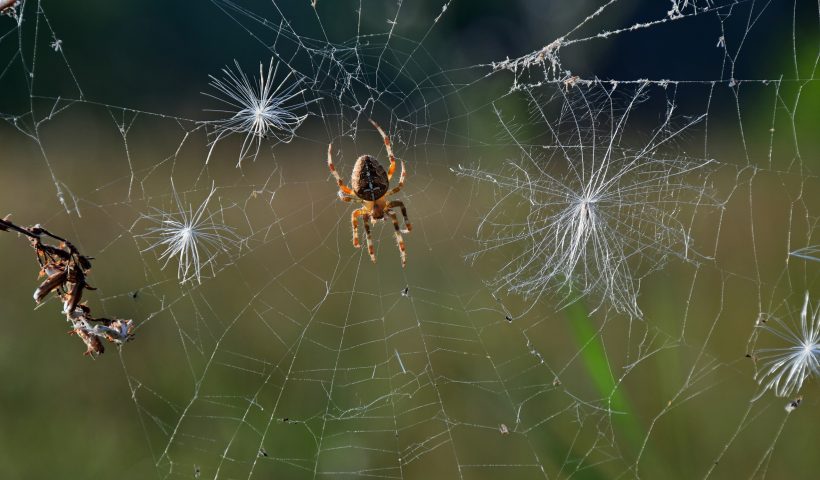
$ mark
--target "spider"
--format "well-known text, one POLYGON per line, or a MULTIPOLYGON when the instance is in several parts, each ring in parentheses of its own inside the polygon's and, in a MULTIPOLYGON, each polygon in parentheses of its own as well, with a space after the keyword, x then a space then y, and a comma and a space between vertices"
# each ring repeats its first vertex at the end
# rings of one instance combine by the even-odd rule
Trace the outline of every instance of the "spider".
POLYGON ((390 180, 396 170, 396 159, 393 153, 390 140, 382 128, 370 118, 370 123, 374 126, 383 139, 390 161, 389 170, 385 171, 375 158, 369 155, 362 155, 356 160, 350 181, 352 188, 346 185, 334 166, 332 158, 332 143, 328 147, 328 167, 335 178, 339 187, 338 196, 342 201, 362 203, 362 207, 352 211, 351 218, 353 237, 352 241, 355 248, 361 248, 358 233, 358 217, 362 216, 369 254, 374 264, 376 260, 370 225, 389 216, 394 226, 396 239, 401 257, 402 267, 406 266, 406 253, 405 246, 401 233, 409 233, 413 227, 408 221, 407 213, 404 203, 398 200, 387 201, 387 198, 399 192, 404 186, 406 170, 402 159, 401 174, 397 186, 388 190, 390 180), (392 209, 399 206, 404 220, 405 228, 401 229, 396 214, 392 209))

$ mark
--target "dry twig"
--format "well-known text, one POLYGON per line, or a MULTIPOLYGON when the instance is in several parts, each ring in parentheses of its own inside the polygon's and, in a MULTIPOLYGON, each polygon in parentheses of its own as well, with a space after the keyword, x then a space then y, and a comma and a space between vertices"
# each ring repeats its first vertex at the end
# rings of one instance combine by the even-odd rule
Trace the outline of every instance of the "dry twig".
POLYGON ((38 225, 30 227, 15 226, 6 215, 0 222, 0 231, 12 231, 27 237, 35 253, 40 269, 40 277, 46 277, 44 281, 38 286, 33 295, 35 302, 39 304, 53 291, 63 304, 62 312, 72 327, 70 334, 77 335, 87 346, 85 355, 96 357, 104 352, 103 339, 121 346, 135 336, 132 332, 133 320, 98 318, 92 317, 90 307, 81 302, 84 291, 96 289, 87 282, 87 276, 91 268, 91 257, 83 256, 72 243, 38 225), (49 239, 59 242, 57 246, 43 242, 49 239))

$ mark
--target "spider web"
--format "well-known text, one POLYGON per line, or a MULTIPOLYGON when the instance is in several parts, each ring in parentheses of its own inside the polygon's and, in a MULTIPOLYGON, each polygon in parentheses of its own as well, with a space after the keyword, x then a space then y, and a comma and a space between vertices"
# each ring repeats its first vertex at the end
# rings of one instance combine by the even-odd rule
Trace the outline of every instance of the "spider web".
MULTIPOLYGON (((70 15, 47 2, 27 0, 0 18, 0 89, 24 93, 2 96, 3 204, 23 224, 43 223, 96 258, 89 301, 104 314, 134 319, 136 340, 91 362, 79 357, 76 344, 58 336, 50 304, 31 313, 29 278, 5 285, 13 342, 5 342, 7 398, 25 398, 25 426, 5 425, 0 470, 10 477, 62 474, 98 478, 565 478, 698 477, 811 478, 819 462, 806 448, 817 435, 811 412, 818 406, 816 377, 783 399, 757 382, 769 366, 758 352, 784 345, 760 326, 800 325, 805 296, 818 308, 817 85, 819 6, 813 2, 705 1, 516 2, 492 24, 454 28, 478 6, 462 1, 237 2, 217 0, 190 8, 232 28, 223 43, 253 53, 255 60, 237 63, 255 82, 257 66, 279 65, 276 81, 291 73, 306 117, 291 136, 250 137, 259 153, 244 160, 247 137, 221 137, 206 73, 199 84, 178 87, 197 107, 191 114, 141 107, 135 98, 98 99, 71 58, 86 56, 58 33, 71 28, 70 15), (408 170, 406 187, 395 197, 405 201, 414 230, 405 236, 409 264, 402 270, 389 223, 373 227, 377 262, 350 244, 350 205, 340 202, 324 159, 332 142, 336 167, 347 179, 358 155, 388 156, 368 117, 381 123, 408 170), (188 267, 163 250, 162 235, 196 219, 211 236, 188 267), (27 432, 36 418, 71 433, 55 442, 27 432), (509 44, 529 47, 513 52, 499 39, 520 29, 538 34, 509 44)), ((32 268, 13 239, 3 239, 8 276, 32 268)), ((235 61, 226 55, 209 74, 235 61)))

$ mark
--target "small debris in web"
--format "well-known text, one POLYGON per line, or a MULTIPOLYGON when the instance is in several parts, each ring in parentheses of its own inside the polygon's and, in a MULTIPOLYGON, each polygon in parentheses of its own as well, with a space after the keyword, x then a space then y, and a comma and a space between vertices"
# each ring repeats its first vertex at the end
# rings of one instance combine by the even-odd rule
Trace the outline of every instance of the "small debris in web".
POLYGON ((513 318, 509 315, 505 315, 505 320, 506 318, 507 322, 511 323, 513 320, 513 318))
POLYGON ((502 423, 499 427, 499 430, 502 435, 506 435, 509 434, 509 430, 507 426, 506 425, 502 423))
POLYGON ((402 371, 402 373, 406 374, 407 372, 404 365, 398 350, 394 350, 396 358, 397 358, 399 364, 402 371))
POLYGON ((260 448, 258 452, 258 456, 261 457, 268 457, 268 453, 267 452, 264 448, 260 448))
POLYGON ((69 334, 75 335, 82 340, 86 347, 85 355, 95 358, 106 351, 101 340, 106 340, 117 345, 121 345, 133 339, 133 321, 115 318, 92 317, 90 308, 85 301, 81 303, 83 292, 97 290, 87 282, 93 258, 82 255, 76 247, 66 239, 52 233, 38 224, 30 227, 21 227, 13 223, 8 215, 0 221, 0 231, 13 232, 26 237, 34 250, 39 267, 39 275, 46 278, 35 290, 33 296, 35 303, 40 304, 53 292, 62 302, 62 313, 71 327, 69 334), (50 239, 59 243, 55 245, 43 242, 50 239))
POLYGON ((409 287, 406 287, 401 291, 401 295, 405 297, 409 297, 409 287))
POLYGON ((131 297, 134 299, 136 299, 137 298, 139 294, 139 290, 137 289, 131 293, 131 297))
POLYGON ((791 413, 793 411, 798 408, 802 401, 802 396, 800 396, 791 401, 785 406, 785 410, 787 413, 791 413))
POLYGON ((17 18, 17 13, 16 8, 19 4, 19 0, 0 0, 0 14, 8 15, 12 17, 17 18))
POLYGON ((201 471, 199 466, 198 465, 194 465, 194 477, 195 479, 199 479, 201 474, 201 471))

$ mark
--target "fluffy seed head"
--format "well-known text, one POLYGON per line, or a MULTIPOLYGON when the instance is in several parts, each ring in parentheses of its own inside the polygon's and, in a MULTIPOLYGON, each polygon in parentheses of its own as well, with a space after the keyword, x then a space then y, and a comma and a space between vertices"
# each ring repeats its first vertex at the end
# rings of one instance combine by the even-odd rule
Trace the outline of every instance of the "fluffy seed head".
POLYGON ((170 212, 156 210, 154 214, 141 216, 155 224, 140 236, 148 238, 153 242, 142 251, 161 250, 159 259, 164 262, 163 269, 173 260, 177 260, 178 268, 178 279, 182 284, 195 280, 201 284, 203 266, 209 268, 215 274, 215 261, 220 252, 225 253, 237 243, 237 237, 232 228, 215 221, 215 214, 209 214, 207 207, 216 189, 212 187, 206 199, 195 210, 190 204, 185 208, 172 182, 172 191, 176 209, 170 212))
POLYGON ((237 166, 247 157, 257 158, 263 139, 271 138, 278 142, 289 143, 294 137, 296 131, 307 117, 304 107, 316 100, 306 101, 304 95, 306 90, 304 79, 291 70, 279 80, 280 63, 275 63, 272 57, 266 71, 263 63, 259 64, 259 77, 251 79, 240 68, 239 63, 235 62, 236 70, 227 67, 223 69, 224 78, 211 77, 210 84, 217 92, 204 94, 223 103, 227 108, 207 110, 231 115, 229 117, 209 122, 213 128, 208 161, 217 143, 222 139, 235 134, 245 135, 240 151, 237 166))
POLYGON ((761 394, 770 389, 778 396, 784 397, 792 395, 800 390, 805 380, 812 376, 820 376, 820 308, 816 305, 812 308, 808 292, 806 292, 797 327, 786 321, 778 319, 758 324, 761 331, 772 335, 785 344, 783 346, 772 348, 763 348, 756 351, 754 357, 763 364, 754 378, 764 387, 761 394))
POLYGON ((473 259, 493 252, 502 258, 496 268, 500 272, 491 284, 494 288, 522 295, 533 303, 544 294, 558 294, 560 304, 567 304, 580 297, 591 297, 597 308, 605 304, 632 317, 642 317, 637 300, 641 277, 662 266, 671 255, 688 261, 695 253, 691 250, 687 224, 679 219, 682 210, 699 208, 712 202, 707 188, 698 178, 706 174, 711 161, 663 153, 661 147, 702 118, 697 118, 680 127, 672 127, 672 109, 647 141, 635 145, 623 135, 629 114, 640 102, 641 94, 637 92, 626 107, 618 111, 609 97, 604 98, 606 108, 601 109, 592 89, 577 88, 582 96, 580 103, 567 98, 557 121, 547 120, 546 109, 540 99, 532 98, 533 117, 539 117, 545 130, 534 139, 520 139, 525 128, 505 119, 497 108, 496 115, 514 143, 520 147, 520 158, 509 160, 503 168, 493 170, 459 167, 457 173, 492 186, 496 200, 476 231, 480 249, 469 257, 473 259))

